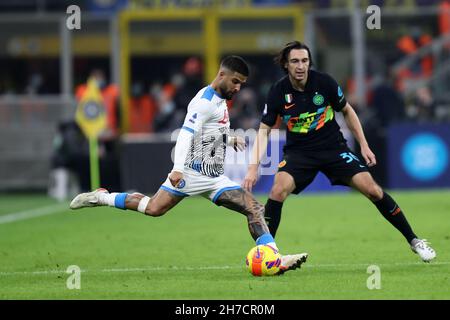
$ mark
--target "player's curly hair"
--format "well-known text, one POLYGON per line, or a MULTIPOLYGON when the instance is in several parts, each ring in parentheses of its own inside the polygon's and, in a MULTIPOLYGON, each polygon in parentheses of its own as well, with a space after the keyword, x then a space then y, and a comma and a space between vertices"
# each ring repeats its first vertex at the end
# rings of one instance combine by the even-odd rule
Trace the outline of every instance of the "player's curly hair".
POLYGON ((228 56, 223 59, 220 65, 234 72, 237 72, 241 74, 246 77, 248 77, 249 73, 249 67, 245 60, 242 57, 234 55, 230 55, 232 56, 228 56))
POLYGON ((309 48, 306 44, 299 41, 294 41, 287 43, 274 59, 275 64, 279 65, 287 74, 287 68, 286 70, 285 65, 288 61, 288 57, 291 50, 296 49, 304 49, 308 52, 308 56, 310 61, 310 67, 314 65, 313 64, 311 53, 309 48))

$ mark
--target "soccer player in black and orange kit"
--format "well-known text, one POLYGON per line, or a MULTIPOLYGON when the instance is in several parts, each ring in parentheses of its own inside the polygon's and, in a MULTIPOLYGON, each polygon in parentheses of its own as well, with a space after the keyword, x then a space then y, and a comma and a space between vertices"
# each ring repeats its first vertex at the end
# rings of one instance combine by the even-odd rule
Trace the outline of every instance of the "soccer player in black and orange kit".
POLYGON ((271 234, 275 236, 280 220, 283 203, 290 193, 299 193, 311 183, 319 171, 323 172, 333 185, 339 184, 350 186, 365 195, 388 221, 403 234, 413 251, 419 255, 423 261, 428 262, 434 259, 436 254, 425 239, 419 239, 414 233, 397 203, 376 183, 367 168, 376 165, 376 157, 369 147, 360 122, 353 108, 346 100, 340 87, 331 76, 311 69, 312 63, 310 49, 303 43, 294 41, 287 44, 280 52, 275 60, 287 74, 273 85, 269 91, 258 134, 253 147, 251 160, 246 177, 243 182, 243 187, 250 191, 256 182, 259 163, 267 148, 268 136, 277 119, 281 117, 287 127, 287 141, 283 151, 283 159, 280 163, 265 209, 265 215, 271 234), (346 123, 360 146, 364 163, 350 150, 335 119, 335 112, 342 112, 346 123))

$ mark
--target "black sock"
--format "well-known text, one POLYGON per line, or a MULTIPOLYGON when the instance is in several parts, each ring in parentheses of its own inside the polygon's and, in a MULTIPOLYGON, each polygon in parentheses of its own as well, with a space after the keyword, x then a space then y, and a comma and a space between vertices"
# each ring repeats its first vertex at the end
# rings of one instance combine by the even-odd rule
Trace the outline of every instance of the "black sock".
POLYGON ((265 219, 270 231, 271 234, 274 238, 280 222, 283 203, 284 202, 279 202, 271 199, 269 198, 265 206, 265 219))
POLYGON ((409 243, 415 238, 417 237, 412 230, 402 211, 395 201, 388 194, 384 192, 383 197, 380 201, 373 202, 379 211, 392 225, 400 231, 409 243))

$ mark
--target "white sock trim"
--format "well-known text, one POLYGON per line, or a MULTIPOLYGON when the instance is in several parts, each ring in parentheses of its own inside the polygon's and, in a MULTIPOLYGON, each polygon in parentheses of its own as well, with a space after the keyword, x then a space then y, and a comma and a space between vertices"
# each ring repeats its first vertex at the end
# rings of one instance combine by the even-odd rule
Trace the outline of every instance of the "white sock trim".
POLYGON ((115 207, 115 200, 116 196, 120 193, 110 193, 105 195, 106 199, 107 205, 111 207, 115 207))
POLYGON ((279 250, 275 242, 270 242, 265 245, 267 245, 272 247, 278 251, 279 251, 279 250))
POLYGON ((140 212, 145 214, 146 208, 150 200, 150 197, 146 196, 142 198, 139 203, 137 210, 140 212))
POLYGON ((115 197, 120 193, 115 193, 99 192, 98 195, 99 204, 114 207, 115 205, 115 197))

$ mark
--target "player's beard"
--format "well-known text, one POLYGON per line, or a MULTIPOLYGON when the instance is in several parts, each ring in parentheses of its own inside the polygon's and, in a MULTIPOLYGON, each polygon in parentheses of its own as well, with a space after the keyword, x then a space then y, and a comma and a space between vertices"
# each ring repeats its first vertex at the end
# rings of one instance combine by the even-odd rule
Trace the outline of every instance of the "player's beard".
POLYGON ((227 100, 231 100, 233 98, 234 94, 234 92, 228 91, 227 91, 225 95, 225 99, 227 100))
POLYGON ((220 92, 221 96, 227 100, 231 100, 233 98, 234 94, 234 92, 232 91, 228 91, 226 87, 225 88, 221 87, 219 87, 220 92))

